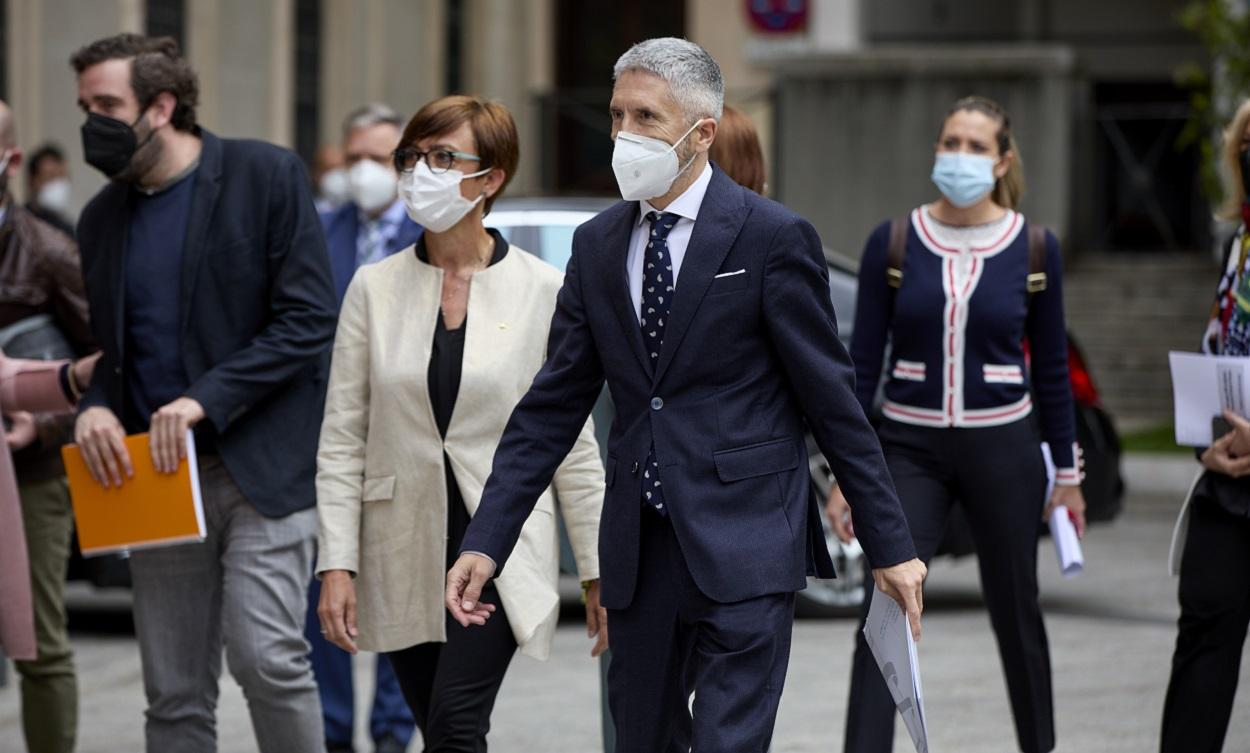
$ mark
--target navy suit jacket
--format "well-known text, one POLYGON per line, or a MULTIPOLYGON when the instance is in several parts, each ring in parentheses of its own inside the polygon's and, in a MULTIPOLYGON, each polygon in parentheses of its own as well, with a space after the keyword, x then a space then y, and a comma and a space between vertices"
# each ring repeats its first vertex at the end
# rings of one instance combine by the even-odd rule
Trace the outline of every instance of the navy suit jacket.
MULTIPOLYGON (((340 306, 348 286, 356 270, 357 241, 360 224, 358 208, 352 201, 320 216, 325 234, 338 301, 340 306)), ((421 235, 422 228, 405 215, 401 222, 399 230, 387 246, 386 255, 390 255, 415 244, 421 235)))
POLYGON ((640 530, 642 467, 654 442, 671 521, 692 578, 706 596, 723 603, 803 589, 808 574, 833 577, 820 521, 821 512, 806 462, 804 427, 808 425, 855 506, 856 530, 874 567, 889 566, 916 556, 912 541, 875 434, 855 397, 852 363, 838 339, 821 242, 810 224, 781 205, 742 188, 715 169, 681 267, 659 363, 652 371, 628 287, 626 258, 639 203, 620 202, 578 228, 572 254, 551 326, 548 360, 513 413, 496 452, 492 473, 460 550, 486 553, 503 568, 525 519, 574 442, 606 380, 616 412, 608 443, 605 502, 600 527, 601 602, 608 608, 623 609, 632 602, 637 573, 640 530))
MULTIPOLYGON (((217 452, 246 498, 264 515, 276 518, 315 505, 315 459, 337 314, 327 253, 304 166, 294 153, 260 141, 222 139, 201 130, 203 144, 183 253, 181 279, 168 282, 180 286, 179 323, 181 361, 190 385, 185 395, 199 401, 207 415, 199 431, 211 431, 217 452)), ((106 407, 122 418, 125 414, 125 253, 133 191, 127 184, 109 183, 88 203, 79 220, 78 238, 93 332, 103 354, 79 408, 106 407)))

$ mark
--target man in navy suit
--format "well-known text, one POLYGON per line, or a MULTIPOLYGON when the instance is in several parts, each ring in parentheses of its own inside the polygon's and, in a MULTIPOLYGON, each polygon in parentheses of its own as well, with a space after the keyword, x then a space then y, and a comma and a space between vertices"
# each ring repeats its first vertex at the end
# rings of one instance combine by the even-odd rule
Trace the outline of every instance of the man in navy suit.
POLYGON ((350 113, 345 120, 343 128, 343 151, 348 174, 350 201, 321 216, 337 292, 340 304, 356 269, 365 264, 378 261, 415 243, 423 230, 408 217, 396 190, 398 177, 394 168, 392 153, 399 143, 404 123, 395 111, 383 104, 368 104, 350 113))
MULTIPOLYGON (((397 113, 385 104, 369 104, 352 111, 344 121, 342 149, 348 173, 350 199, 343 205, 320 215, 326 238, 339 305, 358 266, 376 261, 415 244, 423 229, 409 219, 396 191, 397 177, 391 155, 399 143, 404 122, 397 113)), ((317 609, 321 591, 319 579, 312 578, 304 633, 311 646, 310 659, 321 697, 327 753, 353 751, 354 709, 352 657, 329 642, 321 632, 317 609)), ((416 726, 388 659, 378 655, 374 697, 369 726, 376 753, 397 753, 407 749, 416 726)))
POLYGON ((821 243, 809 222, 734 183, 707 160, 724 102, 720 68, 705 50, 683 39, 653 39, 634 46, 617 61, 611 109, 615 147, 613 165, 624 200, 579 227, 551 328, 549 358, 509 420, 479 507, 448 577, 447 607, 462 624, 485 623, 491 608, 478 602, 482 583, 503 571, 519 530, 570 447, 606 381, 617 413, 609 439, 600 545, 602 599, 611 626, 608 688, 619 753, 698 750, 763 753, 769 745, 788 661, 795 591, 804 587, 808 573, 833 577, 806 462, 804 427, 809 427, 855 505, 856 525, 879 587, 904 605, 918 634, 924 566, 920 564, 874 433, 854 396, 851 363, 837 336, 821 243))

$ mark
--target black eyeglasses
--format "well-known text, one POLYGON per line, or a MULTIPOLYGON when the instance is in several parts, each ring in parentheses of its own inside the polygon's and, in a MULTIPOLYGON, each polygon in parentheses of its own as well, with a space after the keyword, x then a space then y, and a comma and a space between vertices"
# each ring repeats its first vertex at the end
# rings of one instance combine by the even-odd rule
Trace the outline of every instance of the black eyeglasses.
POLYGON ((481 162, 481 157, 463 152, 444 149, 425 151, 409 147, 396 149, 392 155, 393 163, 396 170, 400 172, 409 172, 415 169, 418 162, 424 159, 432 172, 436 174, 444 173, 454 167, 457 161, 464 161, 481 162))

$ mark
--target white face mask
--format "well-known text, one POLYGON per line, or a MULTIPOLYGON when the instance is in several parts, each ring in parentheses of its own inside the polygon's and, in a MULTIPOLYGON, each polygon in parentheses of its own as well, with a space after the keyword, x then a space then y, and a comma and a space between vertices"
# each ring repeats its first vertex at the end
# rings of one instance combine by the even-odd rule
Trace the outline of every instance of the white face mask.
POLYGON ((64 214, 68 214, 71 208, 72 198, 71 184, 68 178, 63 177, 52 180, 44 184, 40 189, 36 198, 36 203, 40 206, 64 214))
POLYGON ((702 121, 696 121, 672 146, 662 140, 621 131, 617 133, 612 160, 612 165, 622 197, 626 201, 644 200, 660 197, 667 193, 676 179, 695 160, 693 155, 685 166, 679 167, 676 152, 677 147, 702 121))
POLYGON ((323 173, 318 187, 322 198, 335 205, 341 205, 351 199, 349 180, 347 171, 342 168, 334 168, 323 173))
POLYGON ((397 179, 393 170, 383 166, 370 159, 361 159, 348 171, 348 181, 351 200, 365 213, 377 212, 393 202, 396 195, 397 179))
POLYGON ((398 189, 410 218, 430 232, 440 233, 450 229, 484 199, 485 192, 472 201, 463 197, 460 190, 460 184, 462 180, 488 174, 492 167, 468 174, 452 169, 436 175, 422 159, 416 165, 414 170, 402 173, 399 179, 398 189))

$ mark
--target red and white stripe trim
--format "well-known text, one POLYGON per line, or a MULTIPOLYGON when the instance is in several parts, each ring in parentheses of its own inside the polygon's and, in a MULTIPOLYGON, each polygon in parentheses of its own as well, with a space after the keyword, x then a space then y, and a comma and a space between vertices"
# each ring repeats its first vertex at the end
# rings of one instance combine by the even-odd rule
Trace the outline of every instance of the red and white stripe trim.
POLYGON ((952 416, 945 410, 937 410, 907 405, 887 400, 883 407, 883 414, 890 419, 912 425, 946 428, 952 427, 963 428, 991 427, 1008 424, 1028 416, 1032 410, 1031 397, 1027 394, 1019 400, 1007 405, 982 409, 964 409, 956 416, 952 416))
POLYGON ((1079 469, 1080 457, 1081 452, 1077 443, 1073 442, 1072 448, 1073 466, 1056 469, 1056 477, 1055 481, 1056 485, 1065 486, 1079 486, 1082 479, 1082 475, 1079 469))

